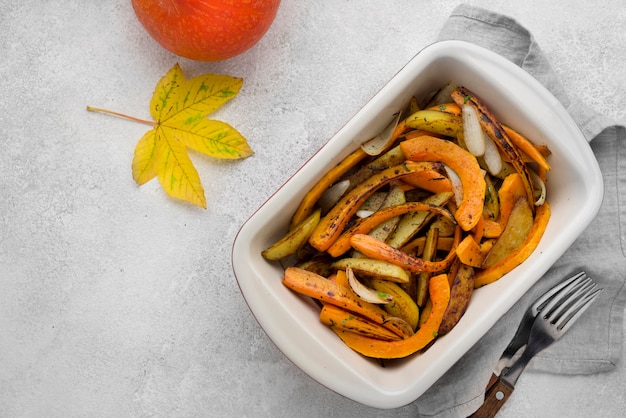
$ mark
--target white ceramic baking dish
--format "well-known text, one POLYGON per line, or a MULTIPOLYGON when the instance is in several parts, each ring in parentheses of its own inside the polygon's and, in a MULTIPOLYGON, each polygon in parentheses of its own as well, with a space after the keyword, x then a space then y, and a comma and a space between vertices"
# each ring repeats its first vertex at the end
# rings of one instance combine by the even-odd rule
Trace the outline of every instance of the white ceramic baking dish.
POLYGON ((291 361, 314 379, 337 393, 369 406, 386 409, 400 407, 417 399, 476 343, 492 326, 559 258, 593 219, 599 209, 603 194, 601 173, 587 141, 561 104, 536 80, 508 60, 475 45, 458 41, 444 41, 424 48, 400 71, 300 169, 260 207, 242 227, 235 240, 232 252, 233 268, 243 296, 254 315, 269 337, 291 361), (464 317, 450 333, 440 338, 426 351, 385 367, 352 351, 328 328, 319 322, 319 307, 282 286, 283 269, 280 264, 264 260, 260 252, 286 232, 290 218, 304 194, 321 175, 361 144, 383 128, 397 111, 406 108, 412 96, 423 97, 451 80, 467 87, 485 101, 501 120, 539 143, 548 145, 553 153, 549 160, 552 168, 548 176, 548 198, 553 214, 541 243, 527 261, 498 281, 476 291, 464 317))

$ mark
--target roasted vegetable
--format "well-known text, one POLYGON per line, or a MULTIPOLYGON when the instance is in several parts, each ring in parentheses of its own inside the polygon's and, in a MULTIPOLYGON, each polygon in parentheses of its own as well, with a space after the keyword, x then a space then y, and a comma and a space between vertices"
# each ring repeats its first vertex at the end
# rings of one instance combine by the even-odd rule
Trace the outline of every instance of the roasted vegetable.
MULTIPOLYGON (((391 242, 396 242, 397 238, 398 230, 402 231, 410 226, 406 226, 406 219, 413 219, 419 216, 421 220, 420 226, 430 214, 440 214, 451 220, 455 223, 454 219, 448 210, 444 208, 426 203, 416 202, 410 202, 404 204, 398 205, 383 209, 377 211, 368 217, 359 220, 351 227, 344 231, 342 235, 335 241, 331 247, 327 249, 328 253, 335 257, 342 255, 350 249, 350 240, 353 235, 358 234, 367 234, 376 226, 388 220, 404 214, 409 214, 410 218, 402 218, 399 225, 389 239, 391 246, 391 242)), ((416 227, 413 232, 409 237, 413 235, 418 228, 416 227)))
POLYGON ((366 356, 384 359, 405 357, 428 347, 438 336, 451 332, 468 309, 474 289, 497 280, 527 259, 537 246, 550 220, 550 207, 546 199, 549 148, 539 146, 498 120, 484 102, 464 87, 450 81, 422 111, 413 98, 409 116, 403 119, 400 112, 385 129, 326 173, 305 196, 294 214, 287 234, 262 253, 269 260, 280 260, 285 267, 283 284, 295 292, 319 300, 321 322, 329 326, 349 347, 366 356))
POLYGON ((436 110, 419 110, 405 119, 405 125, 408 127, 420 130, 424 130, 430 132, 443 135, 455 137, 463 130, 462 118, 459 116, 454 114, 436 110))
POLYGON ((400 146, 407 158, 413 161, 439 161, 444 163, 449 167, 460 177, 463 187, 463 194, 462 201, 455 214, 455 219, 466 232, 474 227, 482 215, 486 186, 480 167, 475 157, 471 154, 452 142, 433 137, 423 137, 416 139, 405 141, 400 146))
MULTIPOLYGON (((438 209, 442 210, 448 202, 453 196, 453 192, 444 192, 427 197, 423 202, 429 205, 429 208, 421 209, 417 209, 409 212, 401 218, 396 229, 387 241, 387 244, 395 248, 399 248, 407 244, 428 222, 432 220, 438 209)), ((446 215, 447 219, 454 219, 450 216, 446 215)), ((456 226, 456 218, 452 221, 456 226)), ((445 215, 446 212, 440 212, 445 215)))
POLYGON ((450 290, 447 277, 444 273, 431 278, 429 284, 430 299, 432 302, 432 306, 429 316, 420 328, 416 331, 414 335, 405 339, 397 341, 385 341, 367 337, 354 333, 334 329, 338 336, 352 349, 366 356, 383 359, 400 358, 406 357, 417 352, 425 347, 438 336, 438 331, 450 299, 450 290))
POLYGON ((411 161, 408 161, 402 164, 388 168, 376 174, 372 175, 369 179, 358 186, 341 199, 337 204, 327 215, 323 217, 310 238, 309 241, 312 246, 320 251, 325 251, 333 244, 362 203, 377 190, 393 180, 424 169, 429 165, 411 161))
POLYGON ((443 271, 451 265, 455 258, 454 250, 460 240, 460 228, 457 228, 457 233, 450 253, 442 261, 427 261, 421 258, 414 257, 398 249, 392 247, 385 243, 363 234, 354 234, 350 240, 353 247, 358 251, 371 258, 386 261, 416 273, 425 272, 434 272, 443 271))
POLYGON ((402 321, 395 319, 377 305, 365 302, 355 297, 353 293, 344 287, 314 273, 294 267, 288 267, 285 271, 283 282, 284 285, 299 293, 319 300, 325 303, 330 303, 351 312, 359 314, 378 324, 382 325, 399 336, 404 337, 412 335, 413 332, 410 326, 402 321))
POLYGON ((481 270, 476 273, 474 286, 477 288, 489 284, 499 279, 512 270, 528 258, 538 245, 547 227, 550 216, 550 207, 548 202, 536 209, 534 222, 523 243, 513 252, 503 259, 494 264, 488 268, 481 270))
POLYGON ((320 210, 318 209, 312 214, 299 224, 296 226, 274 244, 262 252, 263 257, 269 260, 278 260, 296 253, 298 249, 305 245, 311 234, 320 221, 320 210))
POLYGON ((533 217, 530 205, 524 197, 517 200, 506 223, 506 225, 501 235, 497 240, 487 255, 481 267, 488 268, 505 258, 518 249, 525 240, 533 224, 533 217))
POLYGON ((343 258, 334 262, 330 267, 337 269, 345 270, 349 267, 350 268, 359 274, 372 278, 384 278, 384 279, 400 283, 404 283, 408 282, 410 277, 406 270, 399 266, 380 260, 365 258, 343 258))
POLYGON ((331 304, 327 304, 322 307, 320 314, 320 321, 332 328, 343 331, 356 333, 373 338, 394 341, 402 338, 381 325, 375 323, 360 315, 345 310, 331 304))
POLYGON ((371 284, 372 288, 385 295, 391 296, 391 301, 383 306, 383 309, 393 316, 398 317, 404 320, 411 326, 414 331, 417 327, 419 318, 419 308, 413 299, 398 285, 387 280, 379 279, 372 279, 371 284))
POLYGON ((444 313, 443 318, 438 331, 439 335, 444 335, 451 331, 461 318, 465 312, 469 304, 474 288, 474 269, 470 266, 461 263, 454 276, 450 291, 450 301, 444 313))
POLYGON ((497 119, 485 103, 471 91, 464 87, 459 87, 451 95, 454 101, 460 106, 466 103, 474 107, 479 115, 479 120, 483 128, 494 141, 501 151, 506 155, 516 171, 520 175, 526 191, 528 200, 533 202, 533 197, 530 174, 527 167, 524 163, 519 149, 515 146, 510 138, 497 119))
POLYGON ((489 240, 477 243, 473 235, 467 235, 459 244, 456 248, 456 255, 463 264, 473 267, 482 267, 487 256, 493 245, 493 241, 489 240))
POLYGON ((304 197, 292 218, 291 225, 293 227, 301 222, 311 214, 315 209, 315 204, 329 187, 339 178, 359 163, 363 159, 368 156, 360 147, 348 156, 324 175, 304 197))
POLYGON ((400 122, 401 113, 397 112, 393 117, 391 122, 380 133, 370 140, 360 146, 369 156, 376 156, 382 153, 393 145, 398 136, 404 131, 404 121, 400 122))
POLYGON ((358 280, 351 267, 348 265, 346 269, 346 275, 348 279, 348 283, 352 291, 361 299, 367 302, 377 304, 386 304, 392 301, 393 297, 386 293, 377 292, 373 289, 366 286, 358 280))

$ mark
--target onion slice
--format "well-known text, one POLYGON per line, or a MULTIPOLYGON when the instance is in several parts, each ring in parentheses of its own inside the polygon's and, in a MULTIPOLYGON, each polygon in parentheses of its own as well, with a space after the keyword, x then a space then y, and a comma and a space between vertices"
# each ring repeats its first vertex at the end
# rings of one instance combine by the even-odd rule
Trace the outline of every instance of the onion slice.
POLYGON ((379 304, 386 304, 392 301, 393 297, 389 294, 378 292, 366 286, 359 282, 350 266, 346 266, 346 274, 351 288, 356 295, 363 300, 370 303, 379 304))
POLYGON ((496 176, 502 170, 503 166, 502 159, 496 144, 491 138, 487 137, 485 139, 485 151, 483 156, 486 167, 490 174, 496 176))
POLYGON ((323 194, 318 201, 318 204, 322 211, 324 213, 328 212, 339 200, 344 194, 350 186, 350 180, 346 179, 335 184, 327 189, 323 194))
POLYGON ((359 210, 356 212, 356 216, 360 218, 366 218, 374 214, 375 212, 376 211, 368 210, 359 210))
POLYGON ((392 121, 377 135, 361 145, 361 147, 365 153, 371 156, 375 156, 380 155, 383 151, 389 147, 394 140, 394 132, 400 120, 401 114, 402 113, 398 112, 393 115, 392 121))
POLYGON ((463 186, 460 178, 457 173, 448 166, 444 164, 444 168, 450 181, 452 186, 452 190, 454 194, 455 202, 457 206, 461 205, 463 198, 463 186))
POLYGON ((545 183, 537 173, 533 169, 529 169, 533 182, 535 189, 539 191, 539 195, 537 199, 534 203, 535 206, 541 206, 545 203, 547 191, 545 183))
POLYGON ((477 157, 483 156, 485 152, 485 135, 483 131, 475 108, 468 104, 461 106, 463 125, 463 129, 464 141, 468 151, 472 154, 477 157))

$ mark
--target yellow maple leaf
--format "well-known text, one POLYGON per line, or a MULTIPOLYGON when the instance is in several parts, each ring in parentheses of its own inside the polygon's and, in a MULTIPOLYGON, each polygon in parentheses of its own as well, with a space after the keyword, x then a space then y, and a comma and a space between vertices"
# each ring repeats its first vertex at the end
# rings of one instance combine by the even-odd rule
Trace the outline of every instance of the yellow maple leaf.
POLYGON ((136 145, 132 165, 132 172, 134 180, 141 185, 157 177, 161 185, 169 196, 187 201, 206 209, 206 198, 198 173, 188 155, 187 148, 219 159, 236 159, 245 158, 253 154, 245 138, 234 128, 225 122, 208 119, 207 116, 237 95, 243 83, 242 79, 226 75, 208 74, 189 79, 185 78, 180 66, 176 64, 157 84, 150 103, 150 112, 154 122, 139 119, 93 107, 86 108, 92 111, 101 111, 121 116, 152 125, 152 129, 144 134, 136 145))

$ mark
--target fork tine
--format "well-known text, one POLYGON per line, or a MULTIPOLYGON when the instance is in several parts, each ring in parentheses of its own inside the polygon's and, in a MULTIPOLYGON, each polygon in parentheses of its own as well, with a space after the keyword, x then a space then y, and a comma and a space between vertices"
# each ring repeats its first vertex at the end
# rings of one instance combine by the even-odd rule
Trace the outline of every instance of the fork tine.
POLYGON ((552 313, 554 309, 559 307, 561 303, 574 293, 591 282, 591 278, 583 273, 577 277, 577 279, 573 281, 563 288, 548 301, 546 302, 545 306, 542 307, 541 312, 543 317, 548 317, 552 313))
POLYGON ((584 297, 580 299, 567 311, 560 317, 556 324, 557 328, 560 332, 564 332, 568 330, 591 304, 596 297, 604 290, 602 289, 594 289, 591 293, 587 293, 584 297))
POLYGON ((588 277, 586 281, 581 282, 579 287, 572 290, 562 302, 551 312, 549 314, 553 319, 560 315, 560 313, 568 309, 578 301, 583 295, 587 294, 598 286, 594 283, 588 277))
POLYGON ((564 288, 572 284, 572 282, 577 281, 586 276, 586 272, 582 271, 577 274, 562 282, 558 285, 554 287, 540 297, 533 303, 532 307, 535 317, 554 296, 564 288))

